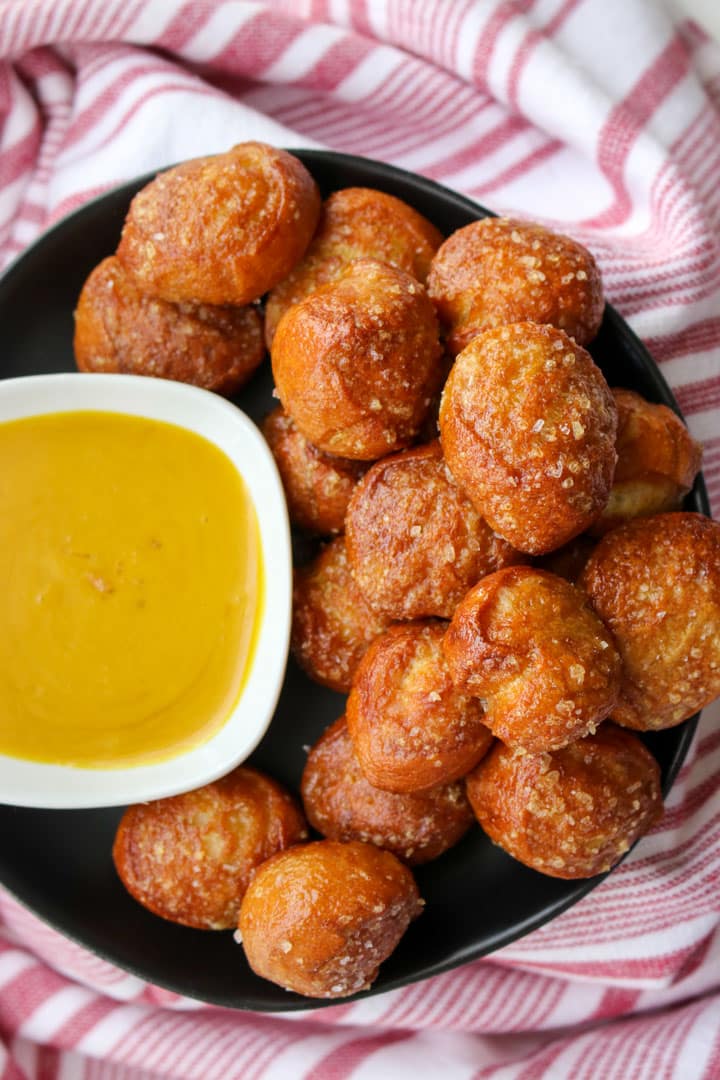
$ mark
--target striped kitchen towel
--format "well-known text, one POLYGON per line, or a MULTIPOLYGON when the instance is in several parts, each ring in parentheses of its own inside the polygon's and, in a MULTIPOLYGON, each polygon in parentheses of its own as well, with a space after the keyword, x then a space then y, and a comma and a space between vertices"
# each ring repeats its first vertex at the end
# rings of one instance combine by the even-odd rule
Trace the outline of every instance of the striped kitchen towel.
MULTIPOLYGON (((720 507, 720 51, 694 26, 652 0, 215 0, 0 0, 0 262, 7 263, 57 217, 123 179, 186 157, 222 150, 250 137, 288 146, 319 145, 385 160, 418 171, 493 207, 546 221, 581 239, 598 255, 609 297, 651 348, 705 451, 705 475, 715 508, 720 507)), ((706 709, 693 749, 670 795, 666 816, 627 861, 587 898, 545 927, 485 960, 399 991, 299 1014, 268 1016, 211 1008, 144 984, 62 938, 0 892, 0 1077, 4 1080, 141 1080, 155 1076, 226 1080, 471 1077, 642 1079, 720 1077, 720 708, 706 709)))

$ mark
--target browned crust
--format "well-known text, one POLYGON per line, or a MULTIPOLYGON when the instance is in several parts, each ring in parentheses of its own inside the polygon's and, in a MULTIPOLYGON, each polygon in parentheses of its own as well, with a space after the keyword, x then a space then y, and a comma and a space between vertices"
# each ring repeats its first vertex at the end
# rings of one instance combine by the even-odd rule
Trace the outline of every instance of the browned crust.
POLYGON ((205 305, 173 304, 142 294, 116 257, 112 256, 102 261, 92 272, 83 286, 75 314, 74 352, 78 369, 88 372, 135 374, 177 380, 227 395, 233 394, 247 382, 265 356, 261 317, 254 307, 216 307, 205 305))
POLYGON ((347 551, 357 583, 371 608, 390 619, 403 620, 434 616, 449 618, 467 590, 485 574, 524 558, 505 541, 495 535, 454 481, 447 468, 438 441, 390 456, 374 464, 357 486, 349 503, 346 520, 347 551))
POLYGON ((258 870, 243 900, 238 922, 246 958, 255 973, 287 989, 315 998, 341 998, 368 988, 375 979, 380 965, 395 949, 411 921, 419 915, 423 907, 411 871, 392 854, 368 844, 325 840, 294 848, 270 859, 258 870))
POLYGON ((467 773, 488 750, 493 737, 483 723, 483 711, 478 701, 454 686, 442 654, 441 643, 447 624, 440 622, 423 621, 393 626, 370 646, 358 668, 347 704, 347 721, 356 756, 366 777, 373 786, 398 793, 421 791, 458 779, 467 773))
POLYGON ((320 214, 321 202, 316 183, 300 161, 286 152, 256 141, 239 144, 225 153, 191 160, 161 173, 133 198, 116 254, 143 291, 171 302, 244 305, 259 297, 285 277, 303 255, 311 239, 320 214))
POLYGON ((346 266, 359 259, 369 258, 386 263, 406 272, 422 283, 426 280, 432 258, 442 241, 441 233, 418 212, 396 197, 373 189, 354 187, 334 192, 324 204, 318 229, 304 258, 281 283, 272 290, 267 300, 265 329, 267 345, 270 349, 278 322, 285 311, 321 286, 338 278, 346 266))
POLYGON ((493 530, 521 551, 536 555, 554 550, 585 530, 607 504, 615 466, 616 405, 605 380, 588 353, 560 330, 527 322, 483 332, 458 356, 443 391, 440 413, 441 440, 445 457, 453 475, 493 530))
POLYGON ((374 613, 367 605, 354 580, 348 563, 344 537, 339 537, 326 546, 311 564, 295 571, 291 647, 298 663, 314 681, 342 693, 348 693, 357 667, 371 642, 388 628, 389 620, 374 613))
POLYGON ((227 929, 236 925, 241 900, 255 869, 273 854, 308 837, 305 819, 295 801, 278 782, 250 767, 240 767, 216 782, 181 795, 129 807, 122 816, 114 841, 113 858, 119 877, 132 896, 156 915, 168 920, 199 929, 227 929))
POLYGON ((421 793, 407 794, 390 793, 373 787, 365 777, 355 755, 345 719, 341 717, 327 729, 310 751, 302 777, 301 792, 306 814, 311 825, 325 837, 337 840, 361 840, 390 851, 411 865, 425 863, 438 857, 460 840, 475 819, 461 782, 442 784, 421 793))
POLYGON ((609 870, 662 815, 660 771, 652 755, 635 736, 606 723, 596 733, 553 753, 530 754, 498 744, 466 780, 468 795, 479 822, 491 840, 521 862, 543 874, 564 879, 587 878, 609 870))
POLYGON ((428 280, 428 289, 447 332, 447 344, 452 353, 458 353, 478 334, 487 329, 511 323, 528 321, 552 325, 563 330, 582 346, 595 337, 602 319, 604 302, 600 273, 591 253, 575 240, 537 224, 505 218, 486 218, 456 231, 442 245, 434 258, 428 280))
POLYGON ((612 389, 618 411, 618 429, 616 446, 618 458, 608 504, 590 529, 594 535, 600 535, 634 518, 679 509, 684 496, 692 487, 702 462, 702 447, 691 436, 682 420, 665 405, 652 404, 633 391, 625 389, 612 389))
POLYGON ((605 535, 590 557, 580 581, 594 607, 613 634, 624 664, 620 699, 611 716, 621 725, 642 730, 664 729, 680 723, 720 695, 720 525, 699 514, 678 512, 637 519, 605 535))
POLYGON ((323 536, 341 533, 344 529, 344 520, 349 500, 356 485, 366 468, 364 463, 325 454, 312 445, 301 433, 282 407, 278 407, 266 417, 262 424, 262 431, 274 457, 283 483, 291 522, 305 531, 323 536))
POLYGON ((458 606, 443 641, 443 652, 456 685, 484 700, 486 725, 506 744, 535 753, 560 748, 594 731, 597 725, 607 718, 619 699, 621 662, 610 633, 591 609, 582 591, 563 579, 541 569, 519 566, 501 570, 482 579, 458 606))
POLYGON ((413 443, 428 413, 442 377, 441 351, 435 312, 422 286, 402 271, 368 259, 351 264, 340 279, 324 286, 288 310, 279 323, 273 343, 272 366, 280 401, 307 439, 324 452, 358 460, 373 460, 413 443))

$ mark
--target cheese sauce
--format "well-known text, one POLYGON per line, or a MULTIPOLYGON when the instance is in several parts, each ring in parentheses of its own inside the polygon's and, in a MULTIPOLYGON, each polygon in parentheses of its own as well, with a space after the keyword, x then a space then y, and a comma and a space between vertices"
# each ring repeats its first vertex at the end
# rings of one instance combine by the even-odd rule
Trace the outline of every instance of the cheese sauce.
POLYGON ((207 740, 228 719, 249 670, 262 609, 263 565, 255 511, 242 479, 229 459, 213 444, 186 429, 148 419, 104 412, 66 412, 0 423, 0 753, 29 760, 94 768, 147 764, 172 757, 207 740))

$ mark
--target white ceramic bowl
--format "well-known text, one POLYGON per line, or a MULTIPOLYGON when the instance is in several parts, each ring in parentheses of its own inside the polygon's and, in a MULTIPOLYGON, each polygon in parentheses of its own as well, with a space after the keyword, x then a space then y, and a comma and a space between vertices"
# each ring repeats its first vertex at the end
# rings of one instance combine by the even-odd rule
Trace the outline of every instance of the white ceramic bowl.
POLYGON ((31 762, 0 755, 0 803, 47 808, 82 808, 119 805, 163 797, 200 786, 225 774, 248 757, 260 741, 270 724, 283 681, 288 655, 292 593, 291 545, 286 505, 281 482, 268 446, 254 423, 238 408, 213 393, 180 383, 138 376, 66 373, 0 380, 0 421, 65 411, 94 410, 132 415, 173 423, 199 434, 220 448, 235 466, 245 482, 257 514, 265 572, 264 611, 251 666, 241 696, 223 728, 203 744, 172 759, 155 764, 125 768, 88 769, 31 762))

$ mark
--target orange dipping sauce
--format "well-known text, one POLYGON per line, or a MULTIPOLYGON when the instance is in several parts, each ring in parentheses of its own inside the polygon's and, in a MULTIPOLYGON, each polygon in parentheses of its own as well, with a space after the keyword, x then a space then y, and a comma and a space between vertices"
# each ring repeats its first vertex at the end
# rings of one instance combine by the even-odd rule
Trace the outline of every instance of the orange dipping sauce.
POLYGON ((0 744, 1 754, 39 762, 99 768, 148 764, 174 757, 207 740, 225 723, 237 701, 251 664, 263 603, 263 562, 255 510, 239 472, 221 450, 199 435, 173 424, 120 414, 78 410, 0 423, 0 693, 3 705, 0 744))

